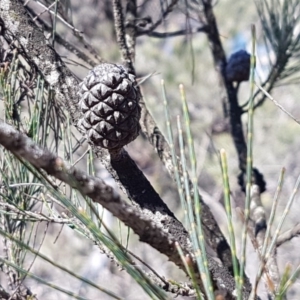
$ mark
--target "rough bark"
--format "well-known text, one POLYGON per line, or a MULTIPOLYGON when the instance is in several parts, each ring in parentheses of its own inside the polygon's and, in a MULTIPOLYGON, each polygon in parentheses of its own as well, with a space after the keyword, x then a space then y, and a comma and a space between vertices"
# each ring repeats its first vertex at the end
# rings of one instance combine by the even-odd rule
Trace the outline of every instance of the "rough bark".
MULTIPOLYGON (((179 241, 181 247, 188 253, 192 252, 188 234, 182 225, 168 208, 126 152, 122 152, 122 157, 116 160, 111 158, 106 151, 92 145, 95 154, 106 166, 110 170, 116 181, 122 185, 129 198, 139 204, 141 208, 140 215, 124 202, 120 202, 118 199, 112 198, 112 202, 104 202, 116 216, 135 231, 139 236, 141 240, 148 243, 161 252, 167 255, 169 259, 181 267, 183 266, 174 247, 174 241, 179 241), (128 180, 128 171, 132 176, 132 180, 128 180), (136 187, 136 177, 139 181, 139 187, 136 187), (124 166, 126 166, 127 174, 124 174, 124 166), (145 199, 144 191, 149 194, 145 199)), ((78 108, 78 82, 53 48, 48 43, 41 29, 35 25, 21 3, 16 0, 1 0, 0 7, 1 34, 12 47, 40 72, 48 84, 56 93, 57 104, 64 106, 69 113, 75 126, 80 115, 78 108)), ((235 288, 233 277, 227 269, 231 264, 231 257, 228 245, 208 207, 203 203, 202 221, 204 225, 207 241, 221 259, 225 266, 219 264, 212 256, 208 262, 215 287, 227 289, 229 300, 235 288)), ((173 173, 170 153, 168 144, 155 125, 151 116, 144 114, 142 122, 144 131, 152 142, 171 174, 173 173)), ((99 197, 99 190, 91 190, 86 194, 92 198, 99 197)), ((249 295, 249 285, 244 289, 244 296, 249 295)), ((45 170, 50 174, 55 175, 49 170, 45 170)), ((81 180, 90 181, 89 177, 81 180)), ((7 149, 14 151, 6 145, 7 149)))

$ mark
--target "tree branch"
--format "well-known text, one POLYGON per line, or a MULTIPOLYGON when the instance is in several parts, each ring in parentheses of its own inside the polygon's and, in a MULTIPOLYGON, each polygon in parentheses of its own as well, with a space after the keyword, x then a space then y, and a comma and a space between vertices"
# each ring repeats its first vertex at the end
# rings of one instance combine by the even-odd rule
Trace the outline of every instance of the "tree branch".
MULTIPOLYGON (((64 47, 69 51, 76 55, 78 58, 89 64, 89 65, 93 67, 100 63, 106 61, 100 57, 94 53, 93 52, 94 58, 93 60, 80 49, 78 48, 73 44, 72 44, 55 31, 54 40, 64 47)), ((53 29, 41 16, 36 14, 36 13, 32 8, 27 6, 28 7, 26 7, 31 14, 37 18, 37 22, 41 23, 48 32, 52 31, 53 29)), ((85 48, 88 48, 88 46, 84 44, 85 48)))
MULTIPOLYGON (((145 205, 145 209, 138 214, 132 207, 114 198, 114 202, 106 203, 110 210, 135 231, 140 234, 140 239, 148 243, 168 256, 174 262, 182 267, 182 262, 178 260, 178 254, 174 252, 173 242, 178 239, 178 233, 182 234, 181 240, 183 249, 191 249, 187 233, 182 225, 166 207, 164 203, 153 190, 153 195, 154 202, 145 203, 143 199, 144 193, 134 194, 134 189, 136 177, 130 182, 126 179, 130 171, 139 176, 147 190, 153 189, 126 152, 122 152, 122 160, 112 159, 107 151, 91 144, 96 155, 104 164, 118 182, 124 184, 128 196, 138 203, 145 205), (127 173, 119 166, 128 165, 127 173), (168 234, 163 232, 162 228, 167 229, 168 234), (152 207, 154 211, 150 211, 148 207, 152 207)), ((71 115, 73 121, 76 126, 79 116, 77 91, 78 83, 76 79, 66 67, 54 49, 48 45, 41 30, 36 27, 22 5, 16 0, 6 0, 0 2, 0 17, 5 25, 4 30, 4 36, 6 40, 21 51, 29 61, 33 63, 49 84, 55 90, 59 103, 63 104, 71 115)), ((235 288, 233 276, 226 269, 231 267, 232 263, 230 249, 213 216, 208 207, 203 203, 202 218, 205 229, 205 237, 207 242, 220 258, 226 267, 217 264, 213 257, 209 257, 209 266, 215 286, 225 287, 231 295, 235 288)), ((152 117, 147 110, 145 104, 142 104, 143 110, 143 117, 141 121, 144 132, 155 147, 159 155, 174 178, 170 148, 163 136, 156 126, 152 117)), ((82 190, 89 196, 97 200, 102 190, 82 190)), ((250 290, 247 286, 245 294, 250 290)), ((51 169, 46 171, 57 172, 51 169)), ((90 181, 90 177, 84 180, 90 181)), ((77 173, 71 175, 76 177, 77 173)))
POLYGON ((12 47, 18 48, 19 52, 26 56, 28 59, 44 77, 52 89, 55 91, 57 100, 60 105, 65 105, 67 109, 71 114, 74 123, 76 124, 79 117, 78 100, 77 94, 78 86, 78 82, 55 51, 47 42, 41 29, 34 25, 27 12, 19 0, 6 0, 4 1, 0 1, 0 16, 5 26, 2 31, 2 34, 7 42, 12 45, 12 47))
MULTIPOLYGON (((238 157, 241 174, 239 177, 239 182, 243 190, 245 186, 244 180, 244 176, 246 168, 247 147, 243 131, 242 114, 243 112, 238 103, 237 92, 232 82, 227 80, 225 70, 227 62, 226 56, 221 42, 217 24, 214 14, 211 0, 202 0, 206 20, 208 29, 207 32, 207 36, 210 44, 216 70, 218 74, 219 78, 221 97, 224 106, 228 107, 231 133, 238 157)), ((254 168, 253 176, 254 178, 254 183, 259 186, 261 192, 265 192, 265 182, 262 175, 258 170, 254 168)))
MULTIPOLYGON (((266 236, 267 225, 264 207, 262 205, 260 195, 260 188, 256 185, 251 186, 251 195, 250 214, 250 218, 254 223, 254 227, 252 228, 253 236, 257 244, 258 249, 257 250, 261 258, 261 254, 266 236)), ((276 247, 272 252, 266 264, 266 268, 267 274, 272 281, 276 289, 280 282, 280 278, 279 273, 276 256, 276 247)))
POLYGON ((292 228, 284 232, 278 236, 277 243, 276 242, 277 247, 281 246, 284 243, 291 240, 292 239, 299 236, 300 234, 300 223, 298 223, 292 228))
MULTIPOLYGON (((100 179, 89 175, 84 172, 73 167, 68 166, 63 160, 46 149, 42 149, 32 141, 25 135, 19 132, 9 125, 2 122, 0 124, 0 144, 15 155, 31 163, 35 168, 44 170, 50 175, 66 183, 72 187, 79 190, 84 196, 88 196, 95 202, 100 204, 131 228, 139 235, 141 240, 151 245, 156 249, 165 254, 173 261, 175 261, 184 268, 180 258, 174 245, 175 239, 172 239, 170 235, 157 227, 151 219, 151 216, 147 217, 141 214, 138 209, 126 203, 111 187, 107 185, 100 179)), ((185 250, 186 246, 182 245, 185 250)))
POLYGON ((136 0, 127 0, 126 9, 126 20, 125 24, 126 38, 126 44, 128 47, 129 52, 131 57, 131 61, 135 61, 135 55, 136 37, 137 31, 136 27, 137 11, 137 5, 136 0))
MULTIPOLYGON (((181 269, 187 272, 175 246, 175 242, 179 243, 185 255, 190 256, 193 260, 193 267, 196 272, 197 268, 191 246, 188 240, 183 240, 178 237, 178 231, 173 231, 175 227, 169 224, 169 231, 162 230, 161 226, 157 226, 157 222, 153 218, 152 214, 141 213, 138 209, 122 200, 111 187, 107 185, 100 179, 89 175, 84 172, 73 167, 68 166, 63 160, 46 149, 43 149, 38 146, 25 135, 19 132, 9 125, 2 122, 0 124, 0 144, 17 156, 31 163, 35 168, 44 170, 49 174, 78 190, 85 196, 89 197, 95 202, 100 204, 128 226, 139 236, 140 240, 147 243, 160 252, 164 254, 181 269)), ((209 258, 209 268, 213 278, 214 284, 221 290, 226 289, 230 300, 235 289, 235 284, 233 279, 226 269, 221 267, 213 258, 209 258)), ((249 291, 244 288, 244 293, 245 297, 249 295, 249 291)), ((158 210, 157 215, 162 214, 158 210)))
POLYGON ((200 27, 182 30, 180 30, 172 32, 156 32, 148 30, 140 30, 137 32, 137 36, 147 35, 154 38, 167 38, 180 36, 184 36, 200 32, 207 32, 207 26, 200 26, 200 27))
MULTIPOLYGON (((212 2, 211 0, 202 0, 203 10, 206 20, 206 25, 208 26, 207 35, 210 45, 215 67, 219 78, 221 97, 223 103, 229 110, 229 117, 231 128, 231 134, 238 157, 241 174, 239 178, 240 184, 243 190, 245 188, 244 181, 244 177, 246 169, 247 147, 243 131, 243 126, 241 117, 242 111, 238 103, 237 92, 233 85, 233 83, 227 80, 225 70, 227 62, 226 56, 221 42, 217 24, 213 9, 212 2)), ((254 182, 259 186, 261 192, 265 191, 265 183, 261 174, 255 169, 253 169, 254 182)), ((247 287, 251 286, 249 280, 245 275, 245 283, 247 287)))
MULTIPOLYGON (((143 99, 140 100, 141 112, 141 118, 140 122, 141 128, 144 134, 150 142, 158 154, 163 163, 173 179, 175 181, 174 167, 172 161, 170 146, 156 124, 143 99)), ((230 270, 231 274, 233 274, 231 252, 229 246, 209 208, 202 200, 200 194, 199 196, 202 206, 202 216, 201 220, 204 227, 205 237, 208 244, 215 251, 216 256, 220 258, 226 268, 230 270)), ((116 25, 116 32, 120 50, 124 60, 131 59, 127 45, 124 45, 125 41, 124 37, 125 35, 124 26, 121 26, 123 20, 122 11, 120 8, 119 0, 113 0, 115 13, 114 13, 116 25)), ((109 164, 108 165, 103 159, 102 161, 115 179, 117 177, 109 164)), ((134 67, 131 61, 130 62, 130 70, 135 73, 134 67)), ((193 193, 192 184, 190 180, 191 193, 193 193)), ((103 154, 98 157, 103 157, 108 156, 103 154)), ((172 1, 174 2, 174 6, 176 1, 172 1)))
POLYGON ((166 18, 173 10, 176 5, 177 5, 178 1, 179 0, 171 0, 170 4, 167 7, 164 11, 162 11, 161 17, 153 24, 151 25, 147 31, 150 33, 151 32, 155 30, 166 18))
POLYGON ((132 74, 135 74, 134 67, 132 61, 132 57, 127 44, 126 41, 125 27, 123 14, 122 10, 122 5, 120 0, 112 0, 113 7, 114 19, 116 33, 117 39, 124 63, 125 65, 132 74))

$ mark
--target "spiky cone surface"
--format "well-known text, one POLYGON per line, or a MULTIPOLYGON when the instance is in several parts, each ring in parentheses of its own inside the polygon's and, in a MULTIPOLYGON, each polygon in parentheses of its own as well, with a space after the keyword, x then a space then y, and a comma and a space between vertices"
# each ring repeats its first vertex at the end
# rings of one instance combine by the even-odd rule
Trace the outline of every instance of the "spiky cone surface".
POLYGON ((139 122, 141 110, 139 104, 140 96, 135 81, 135 76, 128 73, 126 69, 119 65, 108 63, 104 63, 97 66, 92 70, 89 73, 80 84, 78 93, 80 98, 79 105, 82 113, 82 117, 79 121, 79 125, 86 133, 89 139, 95 145, 100 146, 109 150, 118 150, 135 139, 138 136, 140 128, 139 122))
POLYGON ((250 54, 245 51, 246 50, 241 50, 232 54, 229 59, 226 68, 226 77, 228 81, 233 82, 238 82, 247 81, 249 80, 250 68, 250 54))

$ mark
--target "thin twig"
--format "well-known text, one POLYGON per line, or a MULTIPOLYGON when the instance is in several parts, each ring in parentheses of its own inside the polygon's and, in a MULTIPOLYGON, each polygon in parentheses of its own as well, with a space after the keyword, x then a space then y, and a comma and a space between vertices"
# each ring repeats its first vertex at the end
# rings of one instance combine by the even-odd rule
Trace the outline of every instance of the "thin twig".
POLYGON ((162 11, 161 19, 160 17, 155 23, 151 25, 147 31, 150 33, 151 32, 155 30, 166 18, 173 10, 176 5, 177 5, 178 1, 179 0, 172 0, 168 6, 167 6, 166 10, 162 11))
POLYGON ((135 59, 136 36, 137 30, 135 24, 136 26, 137 12, 137 0, 129 0, 131 1, 127 1, 126 10, 126 14, 125 16, 126 20, 125 25, 126 23, 126 44, 130 53, 131 57, 131 60, 134 61, 135 59))
POLYGON ((297 123, 300 124, 300 120, 296 119, 293 115, 286 110, 285 111, 284 107, 279 104, 265 89, 256 83, 256 86, 263 92, 265 96, 269 99, 280 109, 292 119, 297 123))
POLYGON ((300 235, 300 223, 298 223, 292 228, 279 235, 277 240, 276 242, 276 246, 278 247, 296 237, 299 237, 300 235))
POLYGON ((154 38, 168 38, 180 36, 186 36, 190 34, 194 34, 200 32, 207 32, 207 26, 201 26, 201 27, 185 29, 172 32, 156 32, 147 30, 141 31, 143 30, 139 30, 137 33, 137 36, 147 35, 154 38))
MULTIPOLYGON (((91 45, 87 44, 86 40, 82 40, 84 48, 88 50, 89 50, 90 54, 93 55, 94 59, 91 58, 76 46, 69 41, 62 37, 59 33, 55 32, 55 36, 54 37, 55 41, 62 45, 64 47, 69 51, 76 55, 79 58, 87 63, 91 66, 93 67, 98 64, 105 61, 105 60, 100 57, 96 52, 96 50, 91 48, 91 45)), ((34 16, 33 20, 38 20, 38 22, 41 22, 45 29, 46 30, 50 32, 52 30, 52 26, 51 26, 42 18, 40 18, 40 14, 37 15, 37 14, 34 9, 28 6, 27 9, 34 16)))
POLYGON ((17 156, 28 161, 38 169, 42 169, 51 175, 77 189, 84 195, 90 197, 94 202, 99 203, 109 211, 134 230, 135 233, 139 235, 142 240, 148 243, 161 252, 165 254, 173 261, 184 269, 183 264, 174 246, 175 239, 172 239, 170 235, 159 228, 148 218, 140 213, 138 209, 124 201, 120 197, 111 187, 107 185, 100 179, 89 175, 73 167, 69 167, 63 160, 45 149, 41 148, 35 144, 26 136, 22 134, 9 125, 1 122, 0 125, 0 144, 17 156), (145 229, 147 233, 145 236, 145 229))
POLYGON ((35 222, 47 222, 61 224, 70 224, 72 223, 72 219, 67 219, 59 217, 56 217, 46 216, 41 213, 37 213, 30 211, 25 211, 19 208, 9 204, 5 202, 0 202, 0 207, 10 210, 6 213, 9 214, 13 214, 10 212, 15 212, 13 213, 17 214, 15 219, 18 220, 20 219, 17 215, 22 215, 26 216, 30 218, 26 220, 28 221, 35 222))
MULTIPOLYGON (((261 261, 262 259, 261 255, 264 243, 266 236, 266 229, 267 223, 266 219, 265 210, 261 203, 259 187, 256 185, 251 186, 251 196, 250 213, 250 217, 254 224, 254 229, 252 230, 254 238, 257 244, 258 249, 257 250, 259 254, 261 261)), ((276 249, 273 250, 270 255, 269 259, 266 264, 265 269, 266 274, 268 277, 266 281, 266 285, 268 290, 275 290, 278 285, 279 285, 280 279, 276 256, 276 249), (269 287, 272 281, 272 289, 269 287)))
MULTIPOLYGON (((79 30, 69 23, 62 17, 60 15, 56 15, 57 18, 64 24, 69 28, 72 29, 73 32, 81 35, 83 34, 83 32, 79 30)), ((55 15, 55 12, 50 9, 53 5, 51 5, 48 7, 44 5, 44 4, 39 1, 36 1, 39 5, 45 9, 45 11, 47 11, 53 15, 55 15)))
POLYGON ((117 39, 121 53, 124 63, 128 69, 131 73, 135 74, 134 67, 132 61, 132 59, 131 54, 127 45, 125 35, 126 37, 124 22, 123 10, 122 5, 120 0, 112 0, 114 17, 114 21, 117 39))
MULTIPOLYGON (((142 236, 142 240, 159 249, 168 256, 170 260, 175 261, 182 267, 182 263, 178 254, 173 252, 173 241, 170 237, 176 232, 174 238, 178 239, 178 232, 182 233, 182 243, 189 243, 188 234, 182 225, 168 209, 164 210, 164 214, 156 214, 162 206, 166 208, 165 204, 147 180, 142 180, 143 174, 137 167, 125 151, 121 162, 112 162, 107 152, 92 145, 92 149, 113 175, 117 182, 121 182, 119 176, 115 170, 117 166, 121 174, 123 187, 125 182, 128 196, 135 201, 151 208, 142 213, 134 209, 126 203, 117 198, 113 197, 111 188, 104 185, 101 180, 89 177, 74 168, 68 169, 71 173, 58 172, 54 167, 61 164, 61 159, 53 157, 52 165, 48 166, 51 172, 60 176, 74 188, 80 188, 81 192, 86 193, 92 198, 102 203, 120 219, 142 236), (128 177, 128 169, 121 168, 125 165, 135 172, 130 174, 144 185, 139 187, 139 194, 135 194, 135 182, 128 177), (155 196, 148 195, 142 187, 151 188, 151 194, 155 196), (74 177, 80 181, 79 185, 74 186, 74 177), (153 217, 153 222, 148 219, 149 214, 153 217), (147 228, 147 235, 144 235, 144 228, 147 228), (160 224, 157 228, 152 222, 160 224), (111 163, 114 163, 114 170, 111 163), (134 177, 137 173, 139 177, 134 177)), ((80 115, 78 107, 78 82, 52 48, 48 46, 43 35, 29 19, 22 5, 17 0, 8 0, 11 4, 9 8, 0 1, 0 17, 4 20, 6 25, 4 35, 5 39, 9 42, 19 41, 21 50, 25 52, 28 59, 31 63, 35 64, 40 73, 43 74, 48 83, 56 91, 56 96, 66 108, 70 114, 75 125, 80 115), (11 15, 19 19, 19 24, 26 25, 26 32, 20 30, 20 26, 12 26, 7 17, 11 15), (35 36, 34 43, 29 37, 35 36), (43 60, 38 56, 43 53, 43 60)), ((212 214, 207 206, 203 204, 202 219, 206 232, 206 239, 216 253, 220 253, 221 259, 225 267, 219 265, 213 259, 208 262, 213 273, 214 280, 220 282, 232 292, 234 281, 227 268, 231 263, 230 249, 212 214)), ((157 127, 153 119, 145 108, 142 123, 147 136, 156 149, 166 165, 169 172, 173 175, 172 160, 167 142, 157 127)), ((48 161, 39 161, 40 155, 31 160, 34 165, 38 162, 44 164, 48 161)), ((180 246, 184 249, 190 249, 188 245, 180 246)))

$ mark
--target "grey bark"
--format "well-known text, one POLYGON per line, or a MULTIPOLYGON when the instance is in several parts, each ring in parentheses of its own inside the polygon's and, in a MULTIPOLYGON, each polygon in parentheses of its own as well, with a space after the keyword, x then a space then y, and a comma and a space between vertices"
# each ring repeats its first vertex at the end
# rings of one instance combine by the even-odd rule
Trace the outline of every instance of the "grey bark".
MULTIPOLYGON (((1 0, 0 7, 1 34, 12 47, 18 49, 20 55, 24 56, 43 76, 49 85, 55 92, 58 105, 63 105, 69 112, 75 127, 80 116, 78 105, 78 82, 56 52, 47 41, 42 30, 33 23, 21 2, 14 0, 1 0)), ((43 168, 50 174, 56 176, 63 176, 58 178, 69 183, 75 188, 79 188, 82 192, 96 201, 101 203, 121 220, 135 231, 139 235, 140 240, 148 243, 165 255, 183 269, 183 264, 178 255, 173 243, 178 240, 185 253, 193 257, 191 245, 186 231, 180 222, 170 213, 161 213, 157 204, 150 211, 148 206, 140 212, 114 196, 106 199, 102 189, 98 187, 104 185, 97 178, 95 186, 92 179, 75 170, 69 170, 71 177, 79 179, 83 186, 73 186, 68 178, 53 169, 38 164, 41 152, 38 148, 34 160, 27 158, 36 167, 43 168), (93 188, 86 190, 88 184, 92 184, 93 188)), ((224 288, 229 292, 227 299, 231 299, 235 286, 234 280, 227 268, 217 263, 213 257, 209 257, 209 267, 215 287, 224 288)), ((5 139, 0 140, 2 144, 16 154, 21 155, 18 151, 23 151, 27 147, 36 147, 28 142, 23 135, 19 135, 6 125, 1 125, 4 133, 9 134, 11 139, 14 135, 16 144, 12 146, 7 145, 5 139)), ((95 153, 111 172, 117 181, 121 182, 117 171, 120 161, 115 162, 115 168, 112 167, 107 151, 93 147, 95 153)), ((221 238, 226 242, 219 229, 209 209, 205 207, 206 212, 202 221, 208 224, 209 231, 214 232, 210 227, 217 228, 221 238)), ((57 166, 56 158, 47 153, 48 159, 52 160, 53 166, 57 166)), ((249 294, 249 285, 244 289, 244 298, 249 294)), ((113 192, 108 188, 103 188, 108 194, 113 192)), ((157 201, 163 205, 163 200, 158 196, 157 201)), ((129 197, 134 199, 134 196, 126 189, 129 197)), ((213 248, 219 245, 220 238, 216 238, 217 242, 213 248)), ((127 154, 123 152, 124 158, 128 159, 127 154)), ((134 165, 132 169, 138 169, 134 165)))

